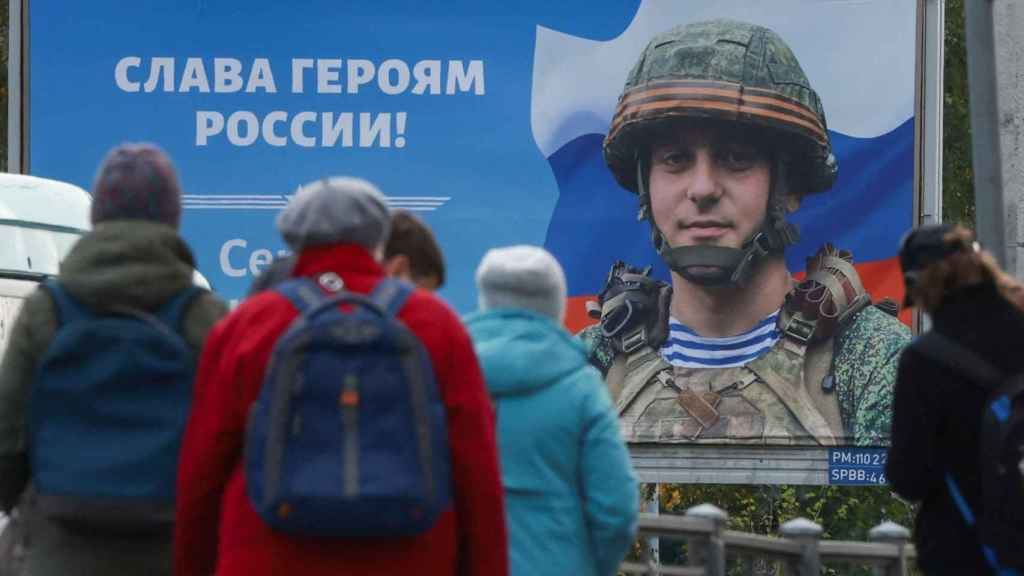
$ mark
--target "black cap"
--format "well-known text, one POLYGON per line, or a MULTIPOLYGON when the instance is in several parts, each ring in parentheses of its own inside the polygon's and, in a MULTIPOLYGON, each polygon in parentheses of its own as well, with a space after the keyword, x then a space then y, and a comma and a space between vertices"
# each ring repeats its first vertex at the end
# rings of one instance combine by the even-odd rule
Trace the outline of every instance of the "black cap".
POLYGON ((910 296, 911 290, 916 284, 919 272, 931 265, 962 249, 958 243, 946 243, 944 239, 946 235, 954 229, 953 225, 947 224, 936 224, 923 226, 910 230, 901 240, 899 252, 899 260, 904 279, 905 289, 904 307, 913 306, 910 296))

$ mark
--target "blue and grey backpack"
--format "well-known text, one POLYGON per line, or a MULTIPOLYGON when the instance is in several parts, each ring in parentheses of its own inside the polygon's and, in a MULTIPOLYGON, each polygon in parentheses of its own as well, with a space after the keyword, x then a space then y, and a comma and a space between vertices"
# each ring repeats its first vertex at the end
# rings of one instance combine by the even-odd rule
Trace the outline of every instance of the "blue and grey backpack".
POLYGON ((153 314, 125 307, 97 313, 71 297, 55 279, 42 284, 51 295, 57 311, 58 328, 38 368, 29 399, 29 454, 32 480, 43 515, 89 529, 137 532, 152 529, 165 530, 173 525, 176 475, 181 440, 190 410, 196 357, 179 332, 185 310, 201 290, 190 286, 153 314))
POLYGON ((1005 374, 982 357, 942 335, 932 331, 921 335, 911 344, 914 348, 936 361, 965 376, 974 383, 989 392, 979 431, 978 466, 982 495, 979 509, 972 509, 961 492, 959 484, 950 472, 945 473, 945 482, 950 495, 968 526, 976 532, 984 557, 997 575, 1023 574, 1024 565, 1024 374, 1005 374))
POLYGON ((275 345, 259 397, 250 408, 245 445, 245 473, 249 498, 262 518, 275 530, 302 535, 333 537, 372 537, 410 535, 428 530, 452 499, 446 418, 428 353, 418 338, 395 317, 413 288, 395 279, 383 279, 369 297, 342 290, 342 280, 332 272, 320 276, 318 283, 335 294, 328 295, 309 278, 292 279, 273 288, 291 301, 301 313, 275 345))

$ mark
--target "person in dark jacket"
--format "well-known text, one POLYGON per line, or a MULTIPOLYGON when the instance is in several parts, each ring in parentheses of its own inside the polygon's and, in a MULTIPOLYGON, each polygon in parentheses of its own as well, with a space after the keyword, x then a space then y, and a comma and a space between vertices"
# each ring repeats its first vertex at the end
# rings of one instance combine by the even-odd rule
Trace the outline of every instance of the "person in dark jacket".
MULTIPOLYGON (((889 483, 901 497, 920 503, 915 532, 919 566, 928 574, 977 575, 990 573, 975 530, 968 525, 957 506, 944 477, 951 474, 970 508, 980 515, 981 491, 978 449, 981 420, 990 390, 922 353, 912 345, 903 352, 898 369, 891 443, 886 470, 889 483)), ((905 240, 900 256, 907 285, 906 304, 916 306, 931 317, 933 330, 981 357, 1005 374, 1024 371, 1024 359, 1019 342, 1024 330, 1024 291, 1019 283, 999 269, 991 255, 979 249, 970 230, 947 225, 917 229, 905 240)))
MULTIPOLYGON (((443 302, 425 290, 414 290, 396 317, 421 340, 430 357, 446 414, 451 467, 453 503, 427 532, 407 537, 377 538, 304 538, 275 531, 260 518, 248 497, 243 455, 247 414, 260 391, 274 345, 300 314, 285 296, 268 289, 245 300, 212 331, 199 364, 195 402, 182 449, 179 469, 174 573, 181 576, 344 575, 504 576, 508 570, 503 498, 494 429, 494 415, 470 339, 457 315, 443 302)), ((329 178, 303 186, 277 219, 278 230, 297 255, 293 276, 317 279, 326 290, 341 285, 353 293, 369 294, 386 275, 380 263, 390 220, 383 194, 367 181, 351 178, 329 178)))
POLYGON ((514 246, 488 251, 477 270, 477 285, 481 310, 466 319, 498 417, 498 440, 507 509, 511 571, 512 576, 613 576, 635 535, 640 493, 626 447, 619 431, 618 418, 599 372, 589 364, 587 348, 562 327, 566 302, 566 282, 560 265, 545 249, 532 246, 514 246))
MULTIPOLYGON (((57 281, 70 296, 96 312, 116 306, 127 306, 147 311, 157 310, 192 284, 195 262, 190 249, 178 233, 181 211, 179 183, 171 161, 159 148, 149 144, 123 145, 112 150, 104 160, 94 185, 91 218, 94 229, 79 240, 61 264, 57 281)), ((55 304, 48 290, 39 288, 26 300, 15 324, 0 371, 0 509, 7 511, 18 505, 20 526, 27 531, 28 546, 27 573, 34 576, 63 575, 158 575, 171 573, 171 532, 150 536, 123 536, 97 535, 67 527, 43 515, 35 506, 28 462, 27 404, 37 369, 59 326, 55 304)), ((188 346, 198 354, 210 329, 228 310, 221 299, 207 291, 194 298, 184 314, 180 331, 188 346)))

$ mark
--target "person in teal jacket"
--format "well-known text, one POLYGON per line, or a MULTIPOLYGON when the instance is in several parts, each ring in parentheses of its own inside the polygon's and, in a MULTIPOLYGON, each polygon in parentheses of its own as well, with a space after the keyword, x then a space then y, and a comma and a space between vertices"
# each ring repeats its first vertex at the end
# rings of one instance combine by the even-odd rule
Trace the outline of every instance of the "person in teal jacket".
POLYGON ((515 246, 488 251, 476 272, 480 311, 465 318, 497 415, 498 446, 506 500, 511 576, 575 575, 580 576, 613 576, 635 536, 639 504, 638 486, 607 389, 598 371, 588 364, 588 350, 561 327, 566 301, 565 276, 558 262, 541 247, 515 246))

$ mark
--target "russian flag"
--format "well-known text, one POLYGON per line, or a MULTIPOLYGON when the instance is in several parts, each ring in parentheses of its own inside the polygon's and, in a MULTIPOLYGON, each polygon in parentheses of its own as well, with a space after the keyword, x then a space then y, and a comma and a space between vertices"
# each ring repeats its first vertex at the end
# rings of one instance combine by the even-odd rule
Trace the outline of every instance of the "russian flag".
POLYGON ((652 247, 648 222, 637 222, 638 200, 634 194, 618 186, 602 159, 602 144, 627 73, 651 36, 681 24, 715 18, 731 18, 766 26, 778 32, 792 48, 824 104, 833 150, 839 162, 839 178, 831 190, 807 198, 790 220, 800 226, 801 242, 787 251, 787 266, 799 278, 805 267, 805 260, 826 242, 851 251, 867 290, 875 300, 886 297, 902 300, 902 285, 896 255, 899 239, 914 223, 914 110, 916 6, 911 2, 893 3, 885 0, 845 3, 788 0, 754 4, 740 0, 674 2, 644 0, 629 27, 614 40, 594 41, 539 27, 536 39, 531 119, 535 142, 550 164, 560 192, 548 229, 545 245, 561 262, 567 275, 570 303, 566 324, 575 331, 590 323, 583 305, 601 289, 613 262, 619 259, 636 266, 653 265, 658 277, 668 280, 668 271, 652 247))

